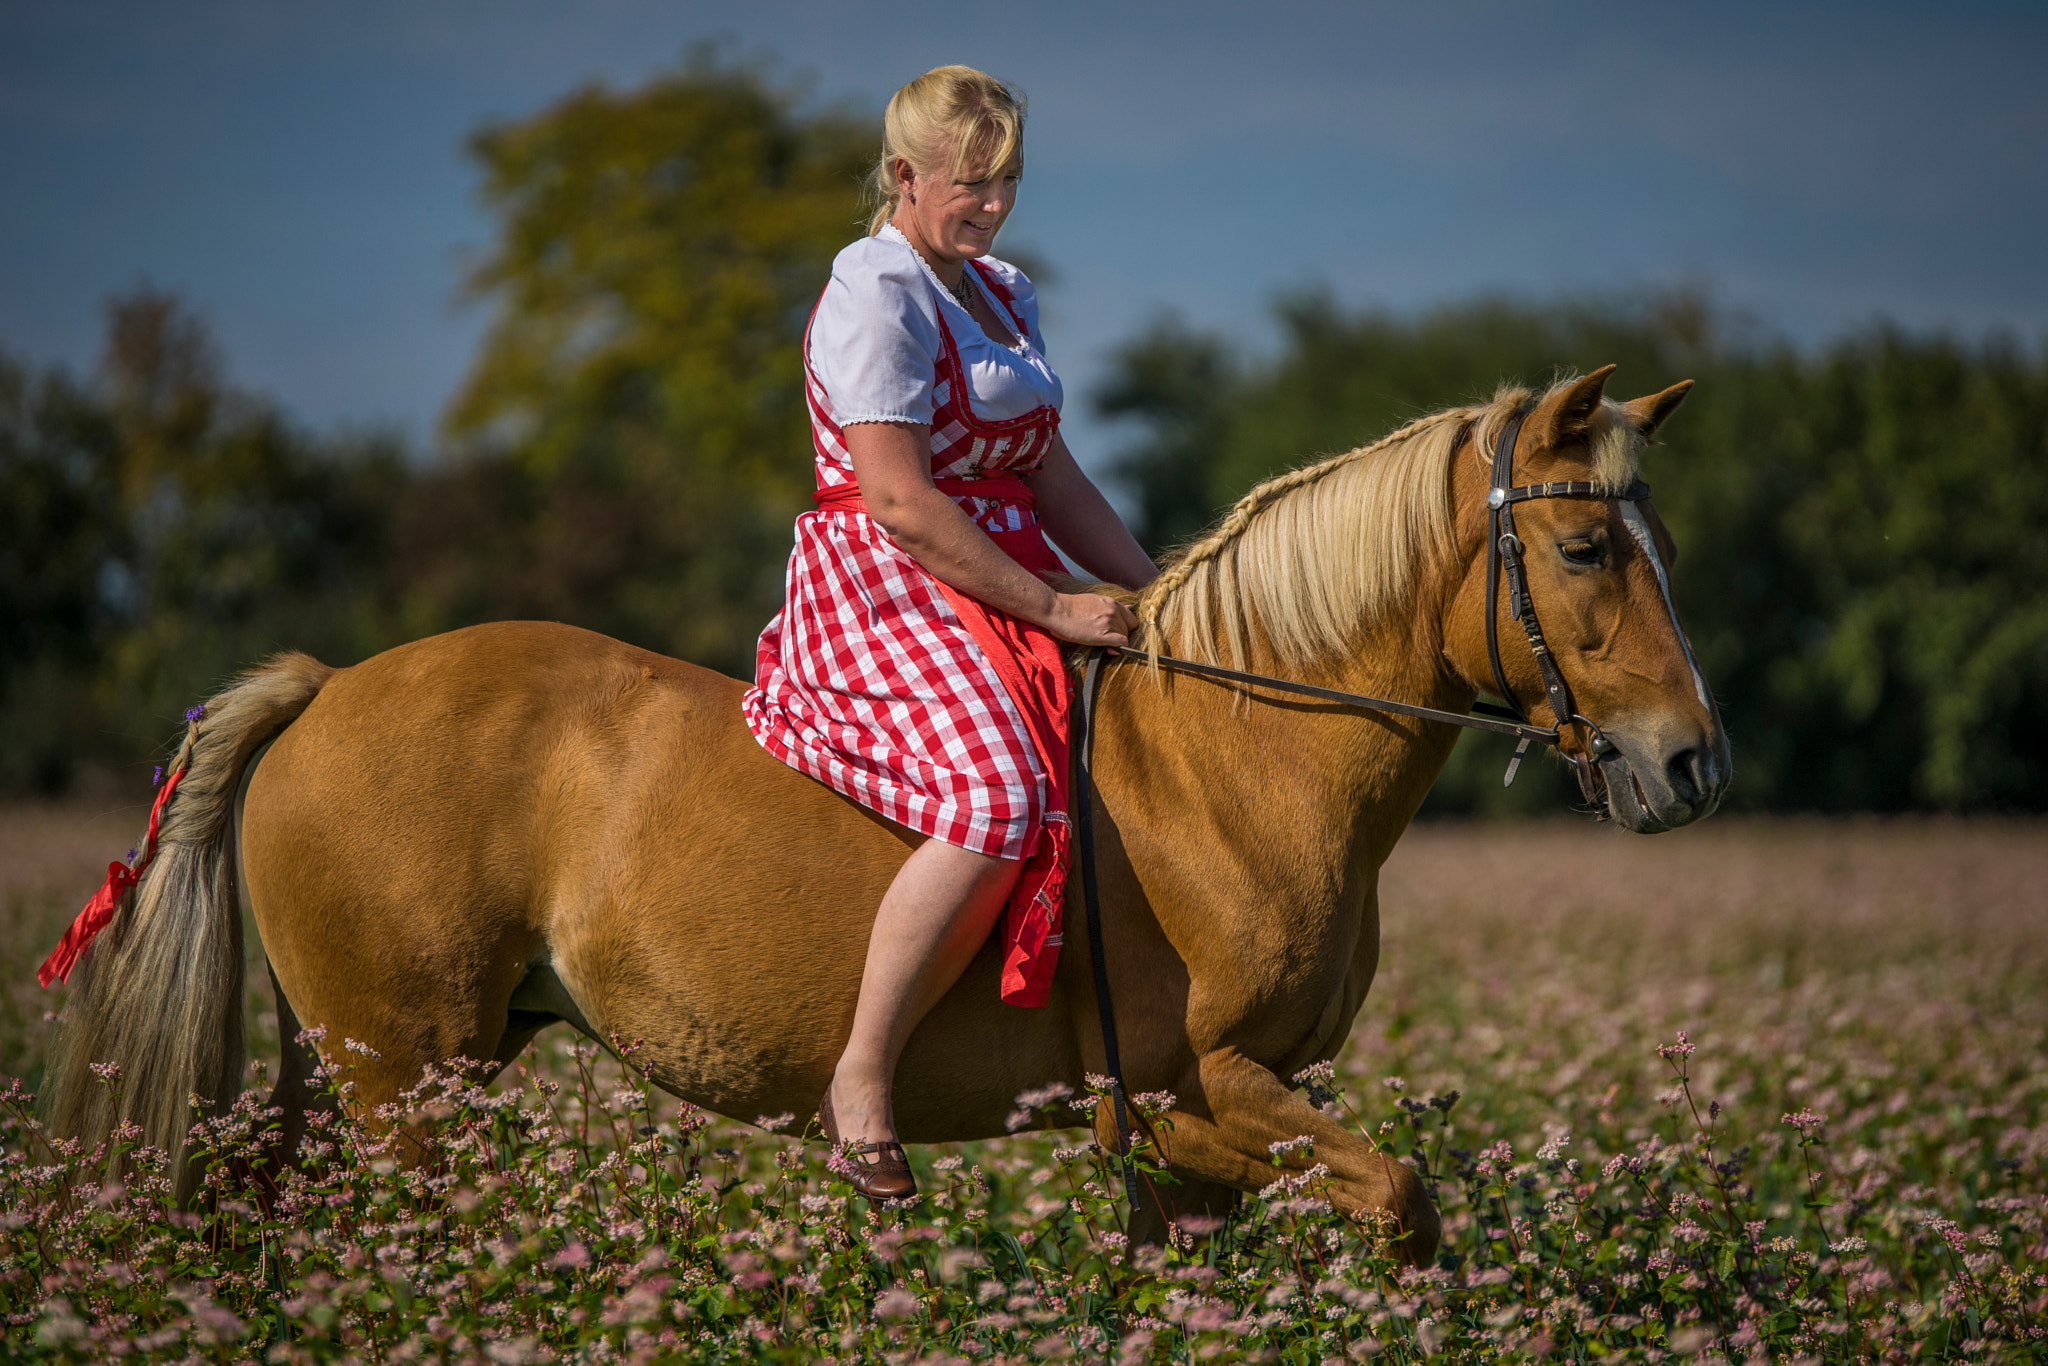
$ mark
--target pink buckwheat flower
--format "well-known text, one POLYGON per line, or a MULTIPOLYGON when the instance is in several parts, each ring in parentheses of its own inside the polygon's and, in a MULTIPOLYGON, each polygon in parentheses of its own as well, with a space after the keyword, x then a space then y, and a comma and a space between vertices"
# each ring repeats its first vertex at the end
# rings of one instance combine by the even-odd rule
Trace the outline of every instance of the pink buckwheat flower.
POLYGON ((1827 1122, 1827 1116, 1813 1112, 1810 1108, 1803 1108, 1795 1113, 1788 1113, 1782 1116, 1781 1122, 1798 1130, 1805 1137, 1814 1137, 1827 1122))
POLYGON ((1688 1038, 1686 1031, 1682 1030, 1677 1032, 1677 1043, 1658 1046, 1658 1056, 1667 1060, 1673 1061, 1690 1056, 1695 1051, 1695 1047, 1688 1038))

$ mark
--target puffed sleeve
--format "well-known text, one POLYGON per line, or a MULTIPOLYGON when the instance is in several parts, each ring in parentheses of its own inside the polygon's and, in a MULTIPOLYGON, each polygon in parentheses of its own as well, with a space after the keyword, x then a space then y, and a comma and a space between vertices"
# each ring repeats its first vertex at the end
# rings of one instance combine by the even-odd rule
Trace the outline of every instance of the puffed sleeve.
POLYGON ((940 337, 932 294, 909 247, 883 238, 871 236, 840 252, 810 328, 810 362, 830 401, 834 420, 842 427, 863 422, 899 422, 930 425, 934 410, 933 388, 940 337))

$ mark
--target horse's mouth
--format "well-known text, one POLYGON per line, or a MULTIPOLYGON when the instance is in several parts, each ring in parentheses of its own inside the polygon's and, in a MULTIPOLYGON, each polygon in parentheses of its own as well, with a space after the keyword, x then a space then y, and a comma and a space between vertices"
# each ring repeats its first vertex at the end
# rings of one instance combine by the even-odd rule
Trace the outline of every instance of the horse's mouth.
POLYGON ((1650 834, 1666 832, 1673 827, 1658 815, 1632 767, 1617 747, 1602 756, 1595 765, 1605 790, 1607 813, 1621 828, 1635 833, 1650 834))

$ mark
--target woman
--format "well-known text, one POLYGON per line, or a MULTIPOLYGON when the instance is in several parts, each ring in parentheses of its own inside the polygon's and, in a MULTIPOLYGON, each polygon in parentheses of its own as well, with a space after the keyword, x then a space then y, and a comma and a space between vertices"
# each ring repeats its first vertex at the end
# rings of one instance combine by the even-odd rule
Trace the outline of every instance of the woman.
POLYGON ((890 1108, 894 1066, 914 1026, 961 975, 1004 911, 1004 1000, 1043 1005, 1056 953, 1066 860, 1066 677, 1057 642, 1124 644, 1135 623, 1126 608, 1102 594, 1058 592, 1040 575, 1060 570, 1045 532, 1099 579, 1139 587, 1158 573, 1059 437, 1060 381, 1045 358, 1031 281, 988 253, 1013 205, 1021 172, 1022 97, 971 67, 947 65, 904 86, 888 104, 870 235, 841 251, 807 332, 805 358, 819 509, 799 517, 784 609, 763 633, 745 714, 756 739, 776 757, 923 836, 883 898, 872 933, 850 1037, 819 1110, 858 1190, 886 1199, 916 1192, 890 1108))

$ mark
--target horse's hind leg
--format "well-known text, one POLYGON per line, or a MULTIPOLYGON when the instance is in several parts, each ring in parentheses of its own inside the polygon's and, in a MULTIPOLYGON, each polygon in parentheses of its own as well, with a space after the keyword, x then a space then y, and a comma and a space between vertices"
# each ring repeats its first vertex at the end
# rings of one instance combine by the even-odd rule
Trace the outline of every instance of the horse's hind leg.
POLYGON ((304 1132, 305 1106, 330 1085, 352 1117, 374 1122, 377 1108, 401 1101, 431 1067, 464 1057, 489 1070, 506 1042, 513 991, 536 951, 540 939, 462 868, 394 839, 346 840, 298 809, 316 783, 279 766, 293 759, 285 734, 253 783, 245 827, 251 905, 277 986, 284 1059, 276 1101, 287 1117, 287 1137, 295 1141, 304 1132), (338 1069, 331 1080, 308 1088, 321 1057, 338 1069), (302 1025, 320 1033, 311 1050, 294 1045, 302 1025))
POLYGON ((269 973, 275 996, 281 1053, 278 1080, 268 1104, 282 1113, 271 1147, 273 1173, 296 1158, 314 1112, 336 1113, 337 1107, 331 1090, 320 1084, 316 1074, 320 1059, 309 1044, 300 1041, 301 1026, 273 968, 269 973))
MULTIPOLYGON (((283 1060, 273 1102, 284 1113, 280 1144, 286 1157, 295 1157, 315 1113, 340 1107, 375 1130, 385 1126, 377 1112, 417 1086, 429 1068, 463 1057, 492 1072, 511 1024, 510 1002, 523 948, 511 935, 422 933, 424 915, 408 908, 447 904, 400 887, 394 896, 388 866, 350 878, 309 876, 306 859, 289 867, 287 876, 274 876, 263 845, 251 838, 252 901, 276 988, 283 1060), (322 1076, 322 1059, 335 1069, 322 1076)), ((416 1143, 404 1143, 398 1155, 412 1162, 424 1156, 416 1143)))
MULTIPOLYGON (((338 952, 317 965, 320 970, 297 982, 274 964, 282 1054, 279 1080, 270 1102, 284 1112, 277 1145, 285 1159, 295 1159, 317 1116, 347 1114, 374 1132, 384 1132, 392 1122, 377 1111, 404 1099, 432 1068, 463 1058, 476 1066, 467 1079, 483 1081, 500 1067, 499 1053, 509 1044, 524 1045, 534 1031, 528 1028, 509 1039, 511 1018, 502 1005, 494 1012, 460 1001, 434 1000, 421 981, 397 983, 349 972, 350 956, 338 952), (402 1012, 392 1010, 391 997, 397 996, 413 1008, 402 1012), (331 1069, 323 1076, 323 1058, 331 1069)), ((394 1155, 410 1164, 428 1157, 427 1132, 400 1118, 396 1128, 403 1141, 394 1155)))

